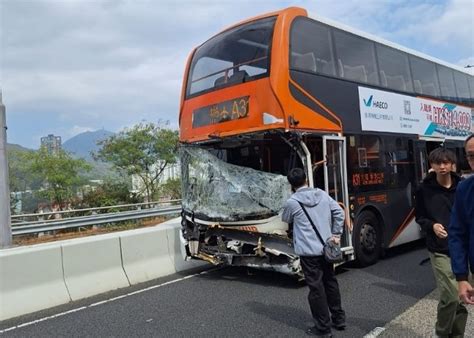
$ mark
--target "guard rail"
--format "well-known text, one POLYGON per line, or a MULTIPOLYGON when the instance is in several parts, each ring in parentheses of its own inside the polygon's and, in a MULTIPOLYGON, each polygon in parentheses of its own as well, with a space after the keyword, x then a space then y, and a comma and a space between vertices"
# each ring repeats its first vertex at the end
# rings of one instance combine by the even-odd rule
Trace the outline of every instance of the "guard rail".
POLYGON ((181 205, 175 205, 156 208, 145 209, 92 215, 66 218, 60 219, 55 219, 40 221, 23 222, 12 224, 12 236, 30 234, 34 234, 43 232, 77 228, 118 222, 122 221, 139 219, 174 214, 181 212, 181 205))

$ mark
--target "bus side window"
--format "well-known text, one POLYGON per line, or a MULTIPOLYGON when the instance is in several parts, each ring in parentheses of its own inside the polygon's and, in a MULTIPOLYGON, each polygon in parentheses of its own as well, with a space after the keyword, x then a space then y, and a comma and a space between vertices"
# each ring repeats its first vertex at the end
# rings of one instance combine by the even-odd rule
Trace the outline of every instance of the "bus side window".
POLYGON ((379 137, 374 135, 362 135, 360 139, 358 150, 359 167, 364 168, 375 169, 379 169, 384 167, 385 159, 381 150, 381 141, 379 137))
POLYGON ((339 76, 348 80, 364 83, 368 83, 378 85, 379 83, 376 66, 375 53, 375 46, 373 42, 349 33, 337 29, 333 30, 334 36, 334 41, 337 58, 339 76))
POLYGON ((314 72, 335 77, 335 65, 332 47, 332 41, 329 26, 324 24, 307 18, 299 17, 294 21, 291 33, 291 41, 290 68, 302 71, 314 72))
POLYGON ((366 148, 358 148, 358 161, 359 167, 364 168, 368 166, 367 157, 367 153, 366 148))
POLYGON ((315 72, 317 71, 316 60, 313 53, 311 52, 295 57, 294 67, 299 69, 308 71, 315 72))

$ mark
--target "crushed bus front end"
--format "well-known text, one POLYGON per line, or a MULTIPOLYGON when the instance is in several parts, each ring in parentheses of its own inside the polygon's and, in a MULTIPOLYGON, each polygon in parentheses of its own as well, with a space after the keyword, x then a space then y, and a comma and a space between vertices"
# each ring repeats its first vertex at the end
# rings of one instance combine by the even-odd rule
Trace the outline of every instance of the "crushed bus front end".
MULTIPOLYGON (((282 222, 280 212, 285 202, 292 193, 285 175, 257 170, 251 167, 230 163, 237 153, 241 156, 238 161, 255 160, 254 167, 259 165, 261 158, 251 151, 257 151, 257 145, 243 142, 239 147, 227 148, 214 148, 198 146, 182 146, 180 155, 182 169, 183 191, 182 231, 188 255, 192 257, 202 259, 216 265, 244 266, 276 271, 292 275, 302 276, 298 257, 294 252, 292 240, 288 235, 288 224, 282 222)), ((258 151, 261 155, 263 148, 259 147, 258 151)))

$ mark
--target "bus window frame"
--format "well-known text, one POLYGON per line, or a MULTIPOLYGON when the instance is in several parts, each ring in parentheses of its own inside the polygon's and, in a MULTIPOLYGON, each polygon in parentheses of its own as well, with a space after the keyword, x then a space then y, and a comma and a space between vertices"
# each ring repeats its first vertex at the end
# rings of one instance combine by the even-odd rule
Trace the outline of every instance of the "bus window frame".
POLYGON ((289 71, 303 72, 320 76, 332 78, 359 84, 359 85, 375 87, 387 91, 405 93, 409 95, 420 96, 434 99, 447 101, 466 106, 472 106, 474 99, 474 81, 474 76, 470 74, 423 57, 381 42, 338 27, 309 17, 298 16, 293 21, 289 30, 289 36, 290 38, 288 51, 289 55, 289 71), (311 22, 327 27, 329 31, 329 42, 334 62, 335 75, 328 74, 318 71, 306 70, 291 66, 292 64, 291 60, 293 51, 292 46, 294 24, 299 20, 303 20, 311 22), (341 72, 339 63, 335 60, 339 60, 338 51, 336 47, 335 36, 336 31, 367 41, 372 45, 375 58, 374 66, 378 83, 376 84, 349 79, 340 75, 341 72), (394 89, 388 86, 384 86, 381 79, 378 55, 378 48, 385 48, 392 49, 403 54, 408 60, 408 82, 411 86, 411 90, 408 89, 404 90, 394 89), (438 94, 428 94, 418 91, 415 85, 414 70, 419 74, 419 68, 414 67, 413 60, 419 60, 427 63, 435 70, 432 74, 435 88, 438 94), (444 67, 451 71, 455 88, 455 97, 445 97, 441 92, 441 85, 438 73, 438 67, 444 67), (456 82, 454 72, 459 72, 467 77, 467 82, 470 93, 471 94, 467 101, 457 93, 456 82))
MULTIPOLYGON (((189 67, 188 74, 186 74, 186 81, 184 95, 184 99, 187 100, 212 92, 226 88, 244 83, 248 83, 254 81, 264 78, 269 78, 271 75, 271 63, 273 44, 274 34, 278 16, 275 15, 262 18, 254 21, 242 23, 241 25, 234 26, 227 29, 215 35, 197 47, 193 54, 191 58, 189 67), (239 83, 233 83, 222 85, 217 87, 213 86, 207 89, 190 94, 190 89, 191 83, 197 80, 191 81, 191 75, 193 71, 193 64, 194 58, 199 49, 211 40, 222 35, 234 30, 237 30, 245 26, 251 25, 259 21, 264 21, 267 20, 273 20, 273 24, 271 32, 269 39, 268 48, 268 52, 266 56, 268 60, 267 63, 267 69, 264 73, 253 76, 249 76, 246 81, 239 83)), ((229 68, 234 68, 240 66, 238 65, 229 68)), ((204 76, 199 79, 205 78, 208 76, 204 76)), ((241 64, 245 65, 245 62, 241 64)))

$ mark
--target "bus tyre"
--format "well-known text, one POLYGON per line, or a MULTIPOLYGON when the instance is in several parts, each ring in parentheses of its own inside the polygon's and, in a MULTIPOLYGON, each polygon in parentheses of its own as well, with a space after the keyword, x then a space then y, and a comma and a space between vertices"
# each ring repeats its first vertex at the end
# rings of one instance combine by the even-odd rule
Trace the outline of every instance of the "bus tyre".
POLYGON ((381 253, 381 244, 382 236, 380 224, 378 219, 374 213, 369 211, 364 211, 358 216, 354 231, 354 246, 356 258, 359 265, 363 267, 376 263, 381 253))

